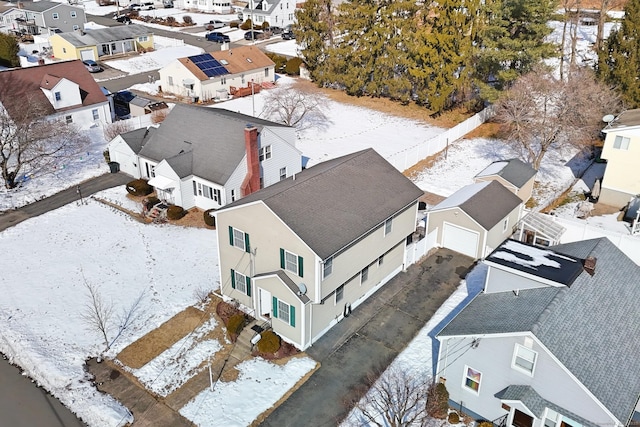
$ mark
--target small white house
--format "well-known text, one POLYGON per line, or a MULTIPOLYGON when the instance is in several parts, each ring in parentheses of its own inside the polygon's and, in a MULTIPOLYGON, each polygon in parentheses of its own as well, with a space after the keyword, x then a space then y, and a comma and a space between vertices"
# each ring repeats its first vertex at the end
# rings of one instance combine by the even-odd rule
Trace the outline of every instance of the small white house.
POLYGON ((296 22, 295 17, 296 2, 292 0, 256 0, 248 3, 247 7, 242 10, 243 21, 250 19, 255 26, 260 26, 266 22, 271 26, 275 26, 283 28, 292 25, 296 22))
POLYGON ((265 83, 272 84, 275 80, 275 63, 255 46, 243 46, 237 48, 202 54, 177 59, 159 70, 162 91, 180 96, 193 97, 206 101, 217 98, 226 98, 233 88, 246 87, 252 83, 259 85, 265 83))
POLYGON ((177 104, 158 127, 136 130, 120 135, 110 142, 108 147, 111 161, 119 163, 120 170, 137 178, 145 178, 155 188, 160 199, 186 208, 216 209, 300 172, 302 168, 301 152, 295 147, 295 130, 291 127, 226 110, 189 105, 177 104))
POLYGON ((108 99, 81 61, 75 60, 25 68, 13 69, 0 72, 0 102, 8 111, 11 116, 13 107, 18 107, 13 100, 20 99, 29 102, 34 102, 44 106, 44 110, 51 119, 61 119, 67 124, 73 124, 82 129, 86 129, 107 123, 111 123, 111 113, 108 99))

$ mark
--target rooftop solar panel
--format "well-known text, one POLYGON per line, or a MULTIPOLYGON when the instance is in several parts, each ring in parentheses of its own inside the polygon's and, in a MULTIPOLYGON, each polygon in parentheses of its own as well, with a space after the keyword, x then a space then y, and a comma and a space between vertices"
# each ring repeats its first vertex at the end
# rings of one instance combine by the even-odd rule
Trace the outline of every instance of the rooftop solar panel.
POLYGON ((206 53, 189 57, 192 62, 209 77, 221 76, 222 75, 229 74, 228 70, 214 58, 210 54, 206 53))

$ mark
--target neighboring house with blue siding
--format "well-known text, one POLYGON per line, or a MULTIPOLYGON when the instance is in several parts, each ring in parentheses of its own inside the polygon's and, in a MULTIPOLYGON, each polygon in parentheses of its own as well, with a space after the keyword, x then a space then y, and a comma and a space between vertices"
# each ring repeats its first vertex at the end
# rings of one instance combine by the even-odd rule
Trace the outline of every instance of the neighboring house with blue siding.
POLYGON ((475 416, 494 421, 500 425, 523 427, 566 427, 627 426, 635 413, 640 396, 640 303, 640 268, 604 237, 545 248, 536 247, 512 240, 507 240, 483 261, 488 267, 484 291, 473 299, 437 336, 440 343, 436 377, 445 384, 455 405, 475 416))
POLYGON ((110 160, 120 165, 120 170, 137 178, 148 179, 160 199, 186 208, 216 209, 300 172, 302 168, 302 154, 295 146, 295 128, 222 109, 177 104, 158 127, 136 130, 119 135, 108 144, 110 160))
POLYGON ((318 164, 295 175, 233 203, 216 212, 221 292, 225 297, 238 302, 256 319, 269 323, 271 328, 286 341, 301 349, 308 347, 404 268, 407 237, 416 230, 418 200, 424 193, 371 148, 318 164))

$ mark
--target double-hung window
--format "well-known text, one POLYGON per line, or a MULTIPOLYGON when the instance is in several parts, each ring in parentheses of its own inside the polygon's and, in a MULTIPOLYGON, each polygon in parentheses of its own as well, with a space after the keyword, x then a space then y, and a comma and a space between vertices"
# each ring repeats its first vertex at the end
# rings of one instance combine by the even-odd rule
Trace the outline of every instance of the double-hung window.
POLYGON ((287 175, 287 168, 285 167, 281 168, 280 169, 279 174, 280 180, 282 180, 286 179, 287 175))
POLYGON ((232 288, 248 296, 251 296, 251 281, 250 277, 244 275, 232 269, 231 272, 231 276, 232 288))
POLYGON ((93 120, 99 120, 99 113, 98 109, 94 109, 93 108, 92 113, 93 120))
POLYGON ((299 276, 303 278, 303 257, 297 255, 286 250, 281 248, 280 251, 280 264, 281 268, 299 276))
POLYGON ((246 252, 250 252, 249 234, 242 231, 229 226, 229 237, 230 245, 234 246, 246 252))
POLYGON ((629 146, 630 138, 621 136, 616 136, 614 142, 613 148, 615 149, 628 150, 629 146))
POLYGON ((385 221, 384 230, 384 234, 385 236, 391 233, 392 229, 392 218, 390 218, 385 221))
POLYGON ((368 275, 369 267, 367 266, 361 271, 360 278, 361 279, 360 282, 361 284, 365 283, 368 279, 368 275))
POLYGON ((259 161, 262 161, 267 160, 271 158, 271 145, 267 145, 265 146, 260 148, 259 151, 259 161))
POLYGON ((336 289, 335 294, 335 302, 336 304, 340 302, 343 299, 344 295, 344 284, 343 284, 336 289))
POLYGON ((54 95, 56 101, 60 101, 61 99, 61 92, 55 92, 54 95))
POLYGON ((331 257, 326 260, 325 261, 323 265, 323 278, 325 278, 331 275, 332 273, 332 269, 333 257, 331 257))
POLYGON ((479 394, 479 390, 481 382, 482 374, 469 366, 465 366, 464 371, 463 386, 468 390, 479 394))
POLYGON ((295 307, 281 300, 274 296, 272 299, 272 311, 273 317, 279 319, 293 327, 296 325, 295 318, 295 307))
POLYGON ((530 375, 533 375, 534 370, 537 357, 537 353, 533 350, 523 346, 519 344, 516 344, 515 347, 512 365, 515 369, 521 370, 530 375))

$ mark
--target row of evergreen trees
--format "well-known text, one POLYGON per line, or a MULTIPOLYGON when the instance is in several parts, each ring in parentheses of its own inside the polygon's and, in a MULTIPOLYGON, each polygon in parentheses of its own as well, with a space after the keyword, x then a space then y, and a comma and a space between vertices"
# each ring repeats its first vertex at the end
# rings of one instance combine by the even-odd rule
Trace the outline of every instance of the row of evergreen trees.
MULTIPOLYGON (((319 85, 343 89, 350 95, 387 97, 404 102, 413 101, 428 108, 436 114, 468 101, 495 100, 501 90, 507 87, 521 75, 531 71, 543 58, 560 55, 560 48, 544 39, 553 31, 547 24, 559 6, 557 0, 443 0, 420 2, 413 0, 348 0, 336 7, 331 0, 307 0, 303 10, 297 13, 298 27, 297 36, 311 77, 319 85)), ((640 87, 638 83, 640 56, 638 29, 640 25, 640 0, 629 0, 627 16, 620 30, 612 34, 600 56, 599 66, 602 79, 625 90, 638 92, 633 97, 640 102, 640 87), (628 52, 635 52, 635 62, 631 66, 628 52), (629 43, 635 43, 635 48, 628 47, 629 43), (623 62, 626 70, 620 69, 623 62)))

